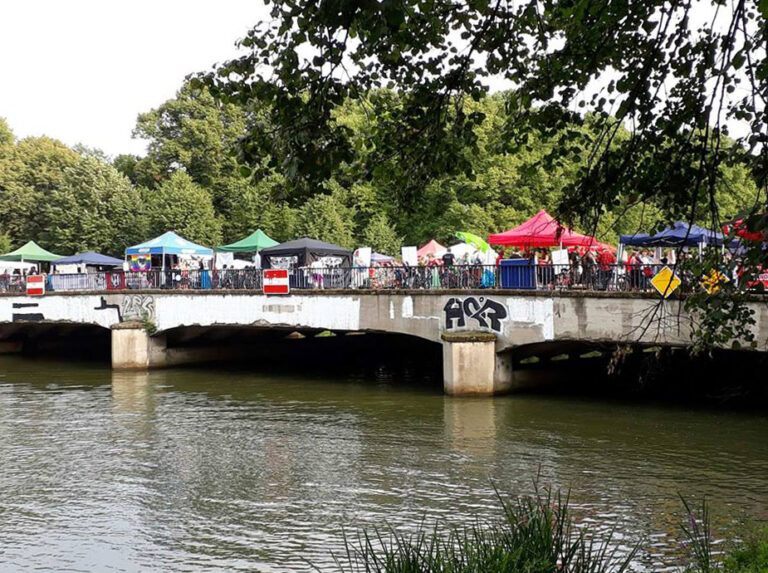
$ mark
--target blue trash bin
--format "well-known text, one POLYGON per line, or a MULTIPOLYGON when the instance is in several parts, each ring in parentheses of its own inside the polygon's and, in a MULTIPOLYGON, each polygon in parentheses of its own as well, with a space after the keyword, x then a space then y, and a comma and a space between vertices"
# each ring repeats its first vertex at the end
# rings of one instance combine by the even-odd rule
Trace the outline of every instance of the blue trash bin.
POLYGON ((511 289, 521 289, 536 290, 536 266, 526 259, 511 259, 500 261, 500 271, 501 287, 511 289))

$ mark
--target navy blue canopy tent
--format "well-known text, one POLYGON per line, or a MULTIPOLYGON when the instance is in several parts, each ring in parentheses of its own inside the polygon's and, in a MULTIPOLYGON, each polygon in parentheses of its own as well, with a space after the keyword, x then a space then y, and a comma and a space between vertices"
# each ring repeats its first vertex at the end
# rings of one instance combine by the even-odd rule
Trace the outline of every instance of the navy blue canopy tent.
POLYGON ((122 266, 123 260, 113 257, 97 253, 92 251, 89 251, 65 257, 52 261, 52 264, 57 265, 71 264, 97 266, 109 266, 113 267, 122 266))
POLYGON ((724 242, 724 236, 720 233, 703 228, 696 225, 690 225, 682 221, 678 221, 673 225, 654 235, 643 234, 625 235, 620 235, 620 243, 624 245, 646 247, 697 247, 703 245, 721 246, 724 242))

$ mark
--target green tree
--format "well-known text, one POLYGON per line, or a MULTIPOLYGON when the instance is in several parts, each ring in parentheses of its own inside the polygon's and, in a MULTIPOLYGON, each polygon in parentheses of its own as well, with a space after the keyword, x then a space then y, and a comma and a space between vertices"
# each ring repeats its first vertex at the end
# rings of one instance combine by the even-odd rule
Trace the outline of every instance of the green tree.
POLYGON ((41 203, 36 217, 42 228, 38 238, 43 246, 55 251, 63 252, 91 250, 104 251, 117 255, 122 253, 125 247, 142 239, 146 232, 145 216, 142 210, 141 194, 129 181, 111 166, 94 157, 84 157, 75 165, 64 170, 61 184, 47 193, 45 201, 41 203))
POLYGON ((160 185, 170 174, 182 168, 194 182, 210 190, 213 195, 214 205, 219 210, 223 210, 228 200, 228 191, 226 183, 222 186, 222 182, 239 174, 239 166, 235 155, 237 142, 246 134, 246 114, 243 107, 216 102, 207 90, 193 89, 185 83, 173 99, 167 101, 155 109, 139 115, 133 135, 149 141, 147 155, 134 166, 125 158, 121 159, 122 165, 133 172, 138 182, 149 187, 160 185))
POLYGON ((402 245, 402 237, 398 236, 396 231, 385 214, 379 212, 370 219, 362 234, 362 243, 366 245, 371 246, 374 251, 395 256, 399 256, 402 245))
POLYGON ((7 122, 4 118, 0 117, 0 147, 12 145, 15 141, 15 137, 7 122))
POLYGON ((61 143, 46 137, 23 139, 13 146, 5 146, 0 153, 0 223, 5 232, 10 236, 15 244, 20 244, 29 240, 39 240, 47 229, 48 223, 44 222, 40 216, 40 209, 44 204, 52 191, 60 188, 64 181, 66 169, 75 167, 81 159, 78 154, 61 143))
POLYGON ((354 229, 354 209, 347 206, 344 201, 344 190, 335 182, 329 182, 328 187, 333 191, 329 194, 319 194, 310 198, 299 208, 296 229, 298 235, 333 243, 341 246, 351 248, 355 246, 354 229))
POLYGON ((192 241, 211 246, 221 244, 221 225, 215 213, 211 198, 208 192, 193 181, 189 175, 182 171, 173 172, 158 188, 144 190, 148 230, 149 234, 153 236, 169 231, 173 231, 192 241))

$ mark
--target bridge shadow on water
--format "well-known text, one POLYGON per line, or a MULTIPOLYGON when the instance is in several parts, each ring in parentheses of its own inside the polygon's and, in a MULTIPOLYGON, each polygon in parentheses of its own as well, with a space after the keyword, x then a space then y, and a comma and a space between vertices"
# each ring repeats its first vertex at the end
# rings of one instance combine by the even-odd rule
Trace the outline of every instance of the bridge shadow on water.
MULTIPOLYGON (((615 345, 590 345, 566 343, 521 347, 512 353, 516 389, 519 393, 707 404, 765 409, 768 402, 768 388, 764 374, 768 366, 768 354, 744 351, 717 351, 710 355, 694 357, 686 350, 678 348, 638 347, 618 351, 615 345)), ((217 348, 222 351, 215 361, 186 365, 184 369, 212 369, 218 371, 247 372, 264 376, 286 376, 308 380, 319 379, 407 388, 436 394, 442 392, 442 345, 411 336, 387 333, 357 333, 305 331, 301 333, 275 329, 187 328, 165 333, 169 348, 183 348, 194 354, 197 349, 217 348)), ((6 335, 4 344, 23 343, 21 355, 35 361, 79 363, 84 361, 99 367, 110 367, 110 331, 96 327, 51 324, 47 325, 20 325, 6 335)))
POLYGON ((516 380, 528 391, 541 394, 670 402, 684 404, 728 405, 733 407, 763 410, 768 403, 768 385, 765 381, 768 358, 764 353, 720 350, 706 355, 692 356, 688 349, 664 347, 634 347, 618 349, 615 345, 596 346, 576 344, 543 352, 537 349, 527 349, 514 359, 516 380))

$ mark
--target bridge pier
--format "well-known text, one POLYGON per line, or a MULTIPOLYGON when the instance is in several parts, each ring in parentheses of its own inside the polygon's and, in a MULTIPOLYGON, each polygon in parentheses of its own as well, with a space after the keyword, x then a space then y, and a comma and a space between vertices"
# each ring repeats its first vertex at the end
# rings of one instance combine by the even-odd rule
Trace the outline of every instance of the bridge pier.
POLYGON ((445 333, 441 336, 443 343, 443 372, 444 390, 446 394, 456 396, 477 396, 498 394, 506 391, 512 386, 512 362, 508 357, 496 354, 496 335, 484 332, 462 332, 460 333, 445 333))
POLYGON ((147 369, 155 367, 161 367, 166 365, 166 341, 165 336, 150 336, 141 322, 123 322, 113 326, 111 330, 111 358, 112 368, 118 370, 130 370, 147 369))

